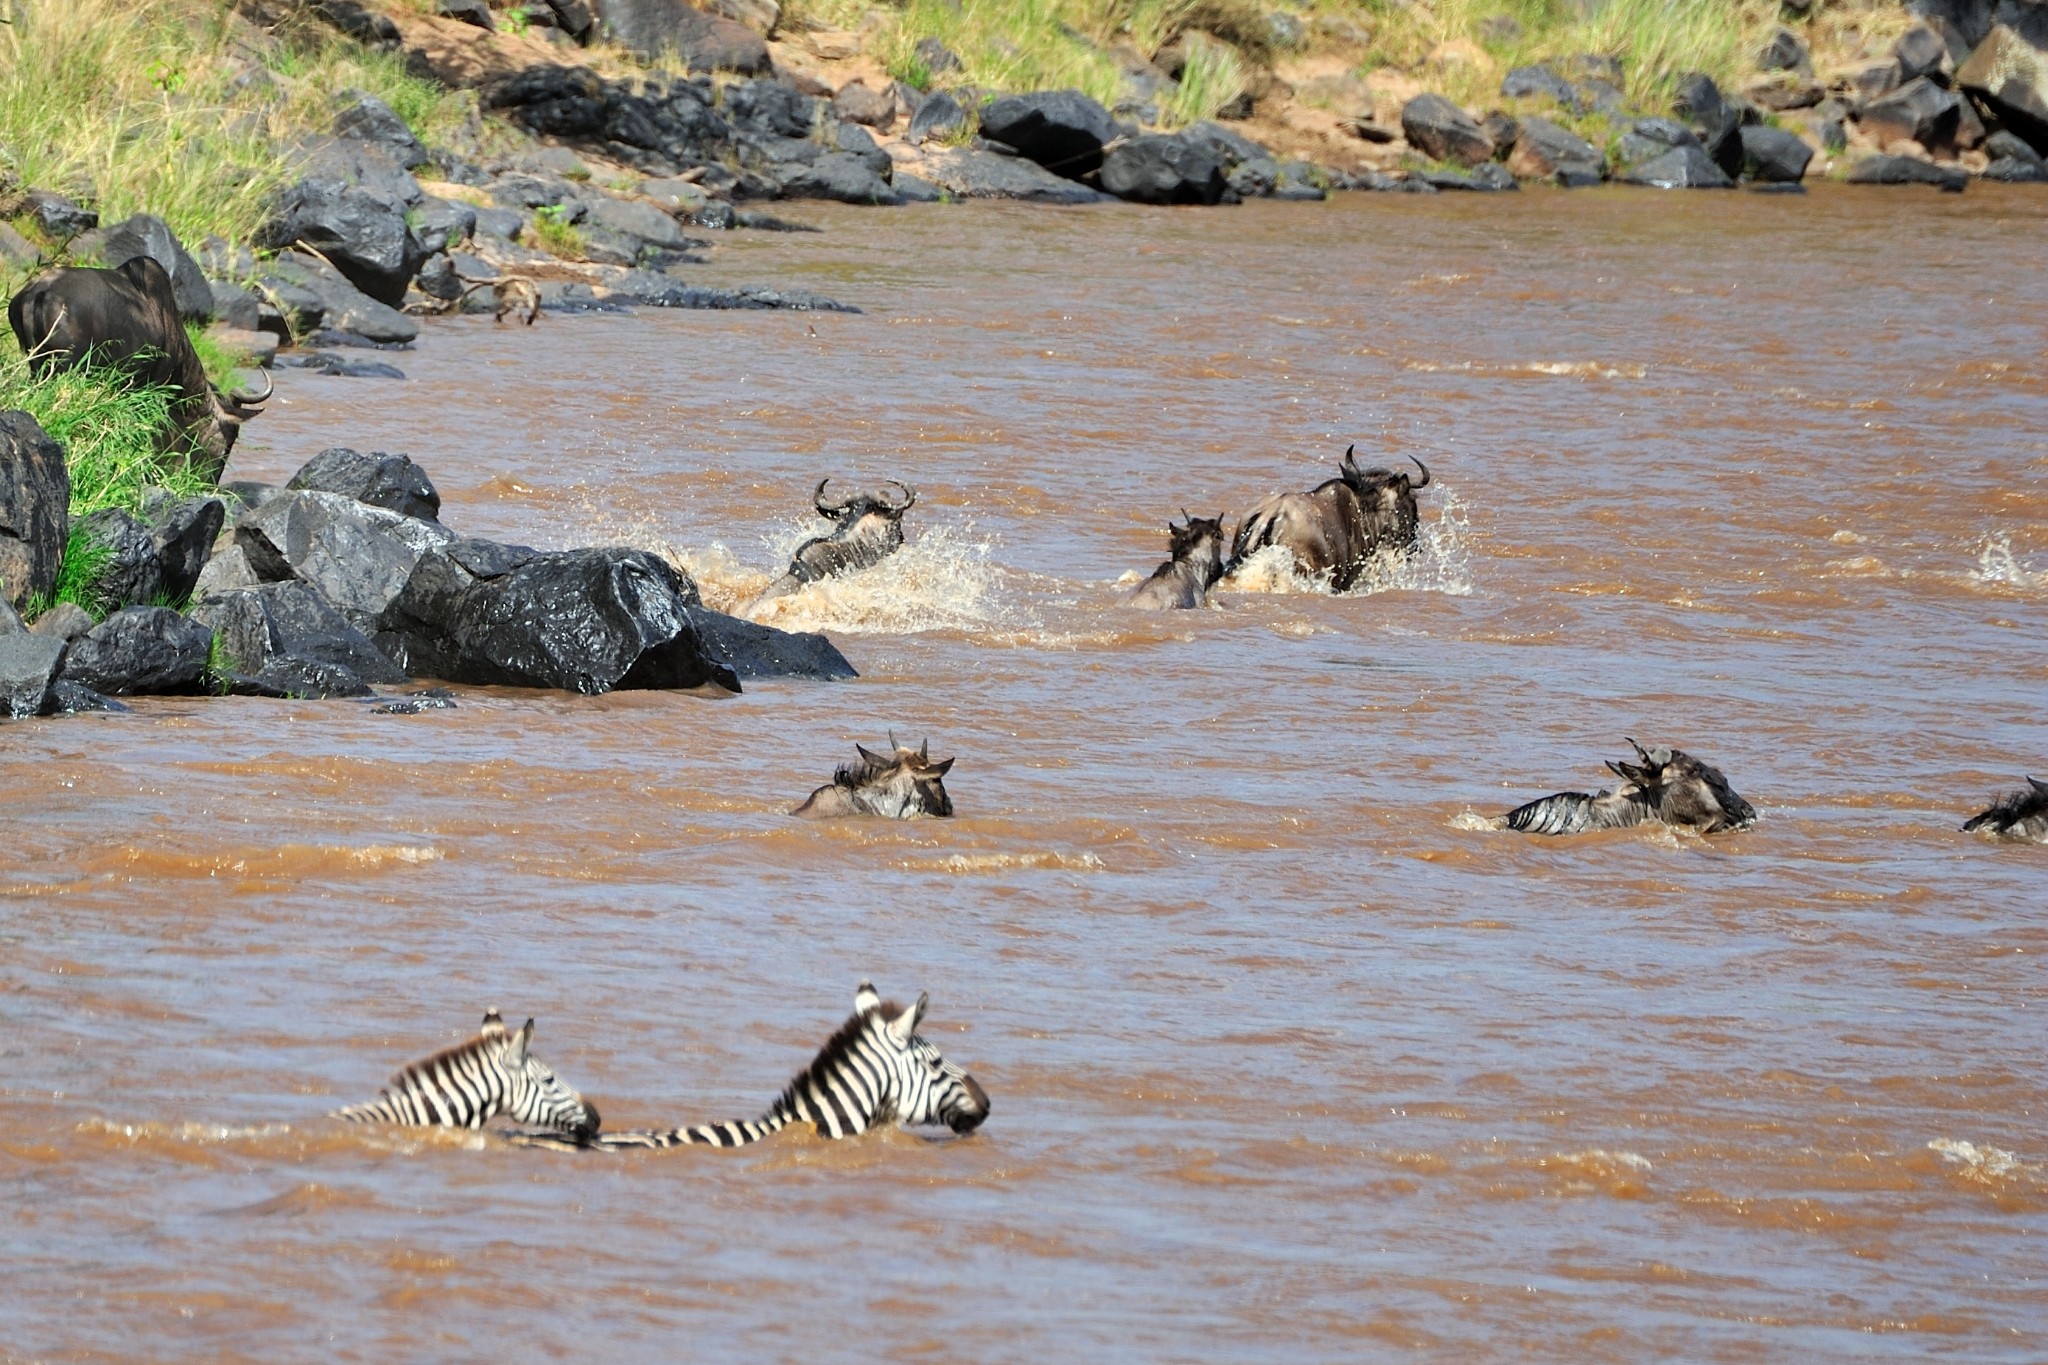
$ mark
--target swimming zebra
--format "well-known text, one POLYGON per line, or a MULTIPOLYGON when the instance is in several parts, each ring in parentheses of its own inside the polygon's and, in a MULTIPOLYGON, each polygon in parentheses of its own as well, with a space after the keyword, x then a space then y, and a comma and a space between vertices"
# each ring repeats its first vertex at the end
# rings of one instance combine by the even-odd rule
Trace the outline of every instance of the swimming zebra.
POLYGON ((1679 750, 1663 747, 1647 750, 1630 738, 1641 763, 1609 762, 1607 766, 1625 781, 1621 789, 1596 793, 1562 792, 1530 802, 1494 819, 1494 827, 1548 835, 1563 835, 1626 827, 1653 821, 1706 834, 1747 829, 1756 824, 1756 810, 1735 792, 1719 770, 1679 750))
POLYGON ((612 1150, 700 1145, 729 1148, 756 1143, 796 1121, 810 1122, 819 1136, 837 1140, 891 1121, 899 1126, 944 1124, 962 1135, 976 1129, 990 1113, 989 1097, 969 1073, 947 1062, 935 1046, 915 1031, 927 1010, 928 996, 922 993, 910 1009, 881 1001, 871 983, 863 980, 856 991, 853 1014, 760 1118, 665 1130, 631 1130, 598 1134, 586 1139, 543 1133, 509 1135, 517 1144, 568 1150, 590 1147, 612 1150))
POLYGON ((599 1112, 529 1052, 535 1021, 530 1018, 518 1033, 509 1032, 496 1009, 486 1012, 478 1036, 400 1069, 375 1100, 336 1111, 335 1116, 351 1122, 373 1122, 409 1126, 443 1126, 477 1129, 499 1114, 584 1142, 599 1131, 601 1120, 599 1112))
POLYGON ((1997 798, 1989 808, 1968 820, 1961 828, 1968 832, 1982 832, 1989 837, 2006 841, 2048 843, 2048 783, 2028 777, 2029 790, 2010 793, 1997 798))

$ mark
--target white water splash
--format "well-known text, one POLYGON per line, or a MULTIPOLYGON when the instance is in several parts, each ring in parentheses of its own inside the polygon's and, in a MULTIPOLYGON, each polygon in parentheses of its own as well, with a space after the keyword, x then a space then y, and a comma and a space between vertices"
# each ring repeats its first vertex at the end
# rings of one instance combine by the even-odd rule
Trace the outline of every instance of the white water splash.
POLYGON ((1493 815, 1485 815, 1469 808, 1452 818, 1448 825, 1451 829, 1466 832, 1497 832, 1505 828, 1501 817, 1493 815))
POLYGON ((2012 1152, 1988 1145, 1981 1147, 1967 1141, 1943 1138, 1928 1141, 1927 1147, 1962 1168, 1958 1173, 1967 1178, 1988 1182, 2012 1176, 2027 1169, 2012 1152))
POLYGON ((2036 569, 2023 562, 2014 552, 2007 536, 1999 535, 1989 539, 1980 547, 1977 569, 1970 574, 1972 581, 1980 585, 2035 590, 2048 587, 2048 568, 2036 569))
MULTIPOLYGON (((1420 522, 1416 551, 1404 557, 1383 554, 1374 557, 1351 588, 1340 596, 1361 597, 1388 591, 1431 591, 1453 596, 1470 596, 1474 590, 1468 545, 1469 520, 1465 504, 1454 490, 1444 489, 1437 518, 1420 522)), ((1288 548, 1272 544, 1252 553, 1219 587, 1222 591, 1281 594, 1329 592, 1329 574, 1311 575, 1301 572, 1288 548)))

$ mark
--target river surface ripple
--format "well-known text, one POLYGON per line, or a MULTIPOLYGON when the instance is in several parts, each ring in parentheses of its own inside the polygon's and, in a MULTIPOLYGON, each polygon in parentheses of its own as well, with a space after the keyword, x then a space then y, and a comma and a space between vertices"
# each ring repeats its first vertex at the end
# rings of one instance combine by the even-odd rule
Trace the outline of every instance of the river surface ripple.
POLYGON ((150 698, 126 714, 0 728, 1 1353, 12 1359, 853 1358, 1274 1360, 2041 1359, 2048 1350, 2048 1085, 2043 1068, 2048 850, 1985 845, 1955 828, 1994 791, 2048 770, 2048 286, 2039 195, 1982 184, 1968 194, 1378 196, 1207 212, 937 206, 889 213, 807 208, 826 236, 735 238, 702 281, 804 283, 865 306, 864 316, 709 313, 434 323, 397 384, 286 372, 233 473, 278 480, 328 444, 410 451, 437 478, 456 529, 550 547, 609 540, 658 547, 694 569, 714 602, 742 601, 809 527, 807 490, 826 473, 916 484, 910 550, 884 572, 779 603, 771 620, 831 632, 865 676, 847 685, 758 684, 740 698, 460 691, 460 710, 395 718, 356 704, 150 698), (994 1098, 980 1134, 582 1158, 346 1128, 321 1117, 499 1008, 540 1018, 536 1049, 620 1127, 755 1115, 842 1017, 861 976, 901 999, 931 992, 928 1034, 994 1098), (1369 462, 1428 461, 1425 554, 1367 594, 1221 593, 1218 611, 1142 616, 1117 607, 1121 576, 1159 562, 1169 515, 1236 513, 1267 492, 1318 482, 1350 441, 1369 462), (1477 830, 1472 816, 1599 780, 1626 736, 1681 745, 1722 766, 1763 823, 1716 842, 1638 831, 1550 842, 1477 830), (783 812, 888 731, 953 756, 954 822, 808 824, 783 812))

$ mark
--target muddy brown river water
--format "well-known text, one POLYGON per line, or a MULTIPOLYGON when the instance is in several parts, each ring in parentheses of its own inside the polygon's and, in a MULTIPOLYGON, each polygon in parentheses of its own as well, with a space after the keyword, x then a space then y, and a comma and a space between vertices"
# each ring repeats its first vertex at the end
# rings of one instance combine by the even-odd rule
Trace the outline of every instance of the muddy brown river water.
POLYGON ((865 315, 651 314, 432 325, 399 383, 286 373, 233 472, 280 480, 325 445, 410 451, 435 477, 457 530, 547 546, 628 541, 672 553, 721 605, 744 601, 810 526, 807 491, 825 473, 914 483, 909 549, 881 571, 779 602, 770 620, 829 632, 864 675, 843 685, 759 682, 738 698, 459 691, 460 709, 398 718, 350 702, 142 699, 131 712, 0 728, 0 1357, 59 1360, 721 1359, 1742 1361, 2048 1359, 2048 849, 1987 845, 1955 828, 1993 792, 2048 771, 2048 198, 1987 185, 1965 194, 1377 196, 1206 212, 947 207, 879 213, 805 208, 824 236, 735 238, 699 279, 805 284, 864 306, 865 315), (927 1034, 990 1091, 993 1116, 967 1141, 888 1133, 834 1146, 794 1132, 755 1149, 578 1157, 343 1126, 322 1115, 373 1093, 400 1063, 468 1035, 485 1006, 539 1019, 535 1050, 623 1127, 753 1116, 843 1017, 863 975, 900 999, 931 993, 927 1034), (1334 600, 1268 572, 1205 613, 1131 614, 1116 600, 1163 553, 1165 521, 1316 483, 1349 441, 1374 462, 1427 460, 1424 552, 1394 578, 1334 600), (1708 757, 1761 812, 1758 829, 1710 842, 1641 830, 1552 841, 1486 831, 1475 817, 1600 778, 1628 735, 1708 757), (783 812, 888 731, 954 756, 952 822, 795 822, 783 812))

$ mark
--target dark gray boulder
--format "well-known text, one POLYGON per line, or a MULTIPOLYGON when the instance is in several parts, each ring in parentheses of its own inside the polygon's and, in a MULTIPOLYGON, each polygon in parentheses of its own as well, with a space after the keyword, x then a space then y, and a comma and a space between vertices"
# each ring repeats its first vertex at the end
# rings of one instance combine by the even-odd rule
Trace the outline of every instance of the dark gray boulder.
POLYGON ((1529 179, 1549 179, 1568 188, 1600 184, 1605 172, 1604 159, 1600 151, 1589 142, 1550 120, 1539 116, 1531 116, 1521 120, 1514 148, 1505 164, 1513 174, 1529 179))
POLYGON ((931 152, 917 167, 918 175, 959 199, 1012 199, 1042 203, 1077 204, 1100 202, 1107 196, 1086 186, 1057 175, 1023 158, 1003 156, 977 148, 963 147, 931 152))
POLYGON ((1618 182, 1664 189, 1699 188, 1709 189, 1733 187, 1734 182, 1707 154, 1705 150, 1696 143, 1674 148, 1627 167, 1614 177, 1618 182))
POLYGON ((58 242, 67 242, 98 227, 100 219, 97 212, 83 207, 64 195, 48 190, 30 189, 23 196, 24 207, 45 235, 58 242))
POLYGON ((130 708, 82 684, 60 676, 53 688, 53 707, 51 714, 71 715, 92 712, 116 713, 129 711, 130 708))
POLYGON ((199 576, 209 558, 225 519, 225 505, 219 497, 205 496, 176 499, 160 493, 146 503, 149 534, 157 555, 162 596, 172 603, 182 603, 190 599, 199 576))
POLYGON ((829 129, 830 148, 856 156, 882 179, 886 181, 893 176, 893 160, 876 142, 866 127, 853 124, 841 123, 829 129))
POLYGON ((1846 180, 1852 184, 1891 185, 1922 184, 1935 186, 1947 192, 1961 192, 1967 185, 1969 177, 1961 168, 1940 166, 1917 158, 1899 155, 1877 155, 1864 158, 1850 172, 1846 180))
POLYGON ((2039 183, 2048 182, 2048 170, 2039 159, 2024 159, 2013 157, 2000 157, 1991 160, 1983 173, 1983 179, 2006 183, 2039 183))
POLYGON ((1487 162, 1466 170, 1436 170, 1420 172, 1421 177, 1439 191, 1493 192, 1519 190, 1514 175, 1504 166, 1495 162, 1487 162))
POLYGON ((213 314, 212 290, 201 267, 162 219, 140 212, 119 223, 87 233, 72 242, 71 253, 75 259, 95 259, 110 269, 145 255, 158 261, 170 276, 181 317, 189 321, 204 320, 213 314))
POLYGON ((1802 180, 1813 155, 1812 148, 1790 131, 1761 125, 1741 129, 1745 173, 1757 181, 1776 183, 1796 183, 1802 180))
POLYGON ((0 634, 0 719, 20 719, 49 713, 57 708, 54 690, 68 647, 66 641, 28 632, 0 634))
POLYGON ((970 124, 969 112, 950 91, 939 90, 926 95, 912 114, 905 138, 913 147, 934 140, 942 141, 963 132, 970 124))
POLYGON ((336 494, 410 518, 437 522, 441 501, 437 490, 426 472, 405 454, 363 453, 335 446, 319 453, 298 470, 286 484, 288 490, 336 494))
POLYGON ((28 412, 15 410, 0 413, 0 597, 18 608, 32 595, 46 596, 54 589, 67 539, 71 482, 64 449, 48 436, 28 412))
POLYGON ((1811 71, 1811 59, 1806 44, 1795 32, 1781 25, 1774 32, 1770 40, 1759 53, 1757 60, 1758 69, 1764 71, 1811 71))
POLYGON ((402 167, 412 170, 425 166, 429 160, 427 150, 410 128, 384 101, 363 93, 341 109, 334 122, 334 132, 339 137, 370 143, 383 148, 402 167))
POLYGON ((69 642, 82 637, 91 631, 97 623, 84 609, 71 602, 61 602, 42 614, 30 629, 39 634, 69 642))
POLYGON ((980 118, 981 134, 1015 149, 1019 154, 1067 178, 1080 180, 1102 168, 1105 148, 1120 133, 1108 109, 1076 89, 1001 96, 983 107, 980 118))
MULTIPOLYGON (((1955 72, 1955 83, 1976 98, 2011 131, 2044 156, 2048 156, 2048 49, 2048 33, 2041 33, 2032 43, 2004 22, 1996 23, 1955 72)), ((2048 5, 2041 5, 2044 27, 2048 27, 2048 5)))
POLYGON ((192 595, 193 601, 204 601, 224 596, 237 589, 255 587, 263 581, 249 564, 246 552, 239 545, 230 545, 211 556, 203 567, 195 583, 192 595))
POLYGON ((241 689, 267 695, 350 696, 367 694, 371 684, 396 684, 406 680, 404 672, 318 593, 302 583, 287 580, 231 591, 196 605, 191 617, 215 632, 231 673, 242 680, 241 689))
POLYGON ((15 608, 4 597, 0 597, 0 635, 20 633, 29 629, 15 608))
POLYGON ((477 230, 479 211, 472 205, 425 195, 412 212, 412 226, 422 251, 430 256, 458 248, 471 240, 477 230))
POLYGON ((829 152, 806 164, 793 165, 779 178, 783 196, 798 199, 820 199, 852 204, 875 205, 896 203, 897 195, 891 184, 877 173, 866 157, 846 152, 829 152))
POLYGON ((690 244, 690 240, 683 232, 673 216, 655 205, 644 201, 614 198, 606 195, 593 195, 586 202, 587 220, 600 227, 629 236, 641 242, 665 249, 678 250, 690 244))
POLYGON ((256 295, 236 285, 219 281, 209 281, 209 287, 212 298, 212 314, 222 324, 241 331, 254 332, 261 328, 262 304, 256 295))
POLYGON ((681 0, 595 0, 592 6, 597 32, 648 59, 670 53, 683 59, 692 71, 727 71, 745 75, 768 75, 774 67, 763 38, 742 23, 697 9, 681 0))
POLYGON ((310 177, 289 187, 282 195, 273 217, 258 230, 258 245, 276 250, 303 243, 331 263, 355 288, 372 299, 395 309, 403 302, 406 288, 428 255, 407 222, 404 211, 365 190, 323 177, 310 177))
POLYGON ((938 76, 959 72, 964 68, 961 59, 933 35, 918 40, 913 49, 913 56, 931 76, 938 76))
POLYGON ((1893 56, 1902 81, 1938 74, 1948 62, 1949 54, 1945 41, 1934 29, 1923 23, 1909 29, 1894 43, 1893 56))
POLYGON ((1222 201, 1228 188, 1223 158, 1209 139, 1199 136, 1154 134, 1132 138, 1114 147, 1104 159, 1099 178, 1103 189, 1117 197, 1135 202, 1161 205, 1184 204, 1214 205, 1222 201))
POLYGON ((108 695, 169 694, 196 689, 207 671, 213 632, 206 626, 165 607, 135 606, 116 612, 72 644, 61 671, 63 678, 108 695))
POLYGON ((496 25, 486 0, 438 0, 435 11, 440 17, 451 18, 490 31, 495 31, 496 25))
POLYGON ((294 311, 295 324, 302 334, 323 329, 343 332, 382 344, 412 342, 419 334, 418 321, 358 289, 352 279, 321 257, 289 250, 268 261, 259 282, 294 311))
POLYGON ((807 632, 793 633, 724 614, 700 606, 687 609, 711 657, 727 666, 739 679, 784 678, 828 681, 855 678, 859 674, 825 635, 807 632))
POLYGON ((390 18, 368 7, 360 0, 305 0, 304 7, 317 17, 359 42, 379 47, 394 47, 402 41, 401 32, 390 18))
POLYGON ((102 508, 80 519, 73 527, 73 541, 93 564, 81 594, 89 600, 89 608, 101 616, 127 606, 152 603, 165 594, 163 563, 150 527, 122 508, 102 508))
POLYGON ((1493 158, 1494 146, 1474 118, 1445 97, 1432 93, 1415 96, 1403 106, 1401 117, 1403 133, 1410 145, 1424 156, 1475 167, 1493 158))
POLYGON ((1511 69, 1504 78, 1500 90, 1501 96, 1509 99, 1532 98, 1549 98, 1563 104, 1571 104, 1577 99, 1577 91, 1571 82, 1547 66, 1531 65, 1511 69))
POLYGON ((1910 138, 1929 152, 1953 151, 1961 116, 1959 96, 1924 77, 1910 81, 1881 98, 1865 103, 1857 117, 1862 130, 1884 142, 1910 138))
POLYGON ((322 178, 356 189, 401 212, 412 209, 426 197, 420 183, 394 153, 381 144, 336 136, 308 140, 301 148, 301 175, 306 178, 322 178))
POLYGON ((1982 148, 1990 160, 2012 159, 2036 166, 2044 164, 2044 157, 2022 139, 2009 131, 2002 130, 1989 135, 1982 148))
POLYGON ((886 129, 894 123, 896 116, 895 99, 893 89, 872 89, 859 79, 840 88, 832 99, 833 115, 844 122, 886 129))
POLYGON ((710 652, 688 610, 700 605, 694 583, 657 556, 637 549, 603 548, 537 555, 502 574, 481 579, 444 552, 425 557, 403 595, 386 615, 385 639, 400 647, 414 673, 460 683, 554 688, 593 695, 618 689, 691 688, 713 683, 738 692, 738 676, 710 652))
POLYGON ((237 519, 234 543, 244 551, 253 572, 265 582, 296 580, 314 589, 356 627, 367 633, 376 630, 387 608, 402 594, 421 557, 455 539, 452 533, 434 522, 404 516, 332 492, 291 492, 275 498, 237 519))

